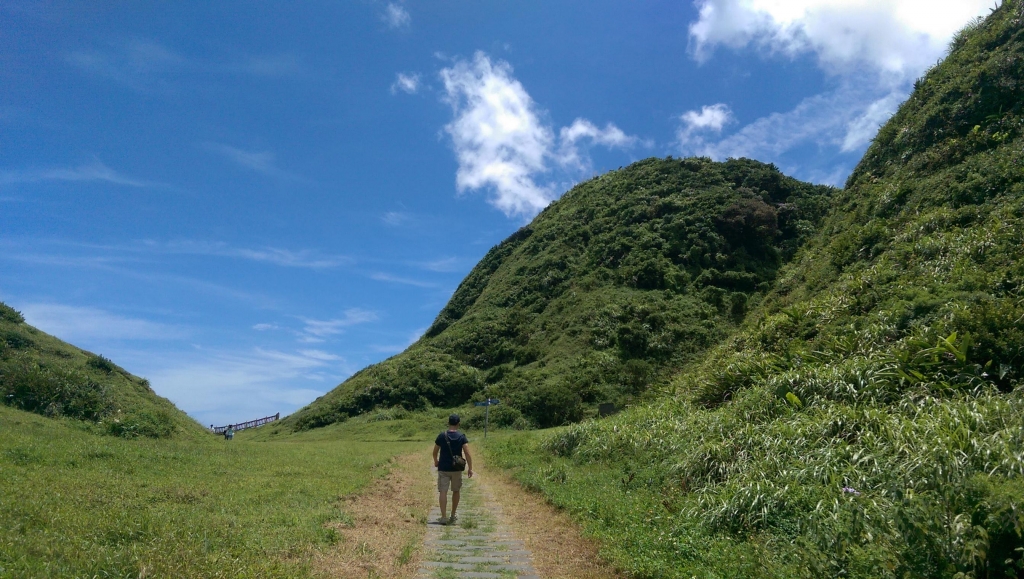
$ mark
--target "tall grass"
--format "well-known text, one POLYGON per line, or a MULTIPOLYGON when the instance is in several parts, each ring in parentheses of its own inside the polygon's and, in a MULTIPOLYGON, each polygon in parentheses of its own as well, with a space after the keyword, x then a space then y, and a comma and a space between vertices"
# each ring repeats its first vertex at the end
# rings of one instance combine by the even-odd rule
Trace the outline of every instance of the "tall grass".
POLYGON ((520 478, 578 515, 591 532, 606 538, 612 555, 640 577, 752 576, 949 577, 1000 577, 1019 572, 1024 520, 1024 398, 995 391, 943 400, 927 396, 893 405, 846 403, 798 407, 762 388, 745 390, 727 407, 707 409, 679 401, 632 410, 613 418, 570 426, 550 436, 535 435, 533 444, 521 445, 521 437, 492 449, 499 464, 518 470, 520 478), (747 574, 731 569, 737 556, 757 563, 747 574))

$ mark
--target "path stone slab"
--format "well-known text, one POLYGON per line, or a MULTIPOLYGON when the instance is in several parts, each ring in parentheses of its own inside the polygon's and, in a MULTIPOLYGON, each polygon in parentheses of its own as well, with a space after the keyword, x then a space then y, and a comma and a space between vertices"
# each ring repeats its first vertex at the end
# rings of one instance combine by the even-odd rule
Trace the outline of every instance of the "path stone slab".
MULTIPOLYGON (((477 485, 473 479, 466 479, 463 485, 459 510, 459 520, 453 525, 429 524, 424 543, 423 557, 417 576, 422 579, 453 575, 460 578, 493 579, 508 579, 513 575, 520 579, 539 579, 523 542, 514 535, 504 518, 503 511, 486 489, 477 485)), ((435 505, 429 520, 440 519, 440 510, 435 505)))

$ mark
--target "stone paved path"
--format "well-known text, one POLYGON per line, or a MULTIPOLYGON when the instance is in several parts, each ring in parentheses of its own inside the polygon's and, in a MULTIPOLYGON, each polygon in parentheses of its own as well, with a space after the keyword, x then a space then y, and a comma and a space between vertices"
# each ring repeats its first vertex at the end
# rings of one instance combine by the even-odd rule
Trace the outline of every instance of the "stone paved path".
POLYGON ((507 526, 501 508, 485 486, 476 479, 464 478, 457 522, 452 525, 443 525, 436 522, 441 513, 436 504, 430 514, 421 563, 417 577, 423 579, 453 579, 460 578, 499 579, 539 579, 531 563, 530 554, 507 526))

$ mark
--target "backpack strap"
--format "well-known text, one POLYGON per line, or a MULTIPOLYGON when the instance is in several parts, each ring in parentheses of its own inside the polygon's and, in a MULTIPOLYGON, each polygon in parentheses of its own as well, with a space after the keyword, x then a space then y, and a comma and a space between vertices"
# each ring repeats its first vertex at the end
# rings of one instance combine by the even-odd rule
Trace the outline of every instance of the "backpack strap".
POLYGON ((450 440, 448 436, 447 437, 447 432, 446 430, 443 434, 449 449, 450 454, 454 460, 454 453, 451 447, 450 440))

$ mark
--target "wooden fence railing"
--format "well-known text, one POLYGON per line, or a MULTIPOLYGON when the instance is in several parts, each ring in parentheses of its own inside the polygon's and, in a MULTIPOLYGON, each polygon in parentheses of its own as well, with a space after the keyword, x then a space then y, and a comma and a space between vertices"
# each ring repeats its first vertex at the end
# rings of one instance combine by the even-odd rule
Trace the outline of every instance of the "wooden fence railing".
POLYGON ((222 426, 216 426, 210 425, 210 429, 215 433, 220 434, 224 433, 230 425, 234 431, 237 431, 257 427, 280 419, 280 413, 274 415, 246 422, 222 426))

